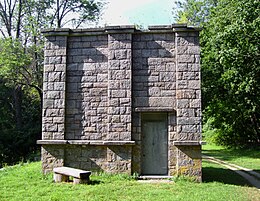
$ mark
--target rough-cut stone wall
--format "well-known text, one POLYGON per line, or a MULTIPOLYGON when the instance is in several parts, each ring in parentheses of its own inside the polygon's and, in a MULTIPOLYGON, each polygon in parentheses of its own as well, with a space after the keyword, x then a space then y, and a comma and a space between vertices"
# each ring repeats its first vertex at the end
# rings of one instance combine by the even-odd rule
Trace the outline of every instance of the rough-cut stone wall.
POLYGON ((43 122, 42 135, 43 139, 64 139, 65 133, 65 99, 66 77, 67 55, 67 37, 63 36, 50 36, 46 42, 45 49, 45 53, 43 83, 43 100, 44 98, 43 107, 43 122))
POLYGON ((97 140, 101 140, 106 138, 107 130, 107 124, 108 114, 107 116, 108 96, 108 51, 107 46, 108 42, 107 35, 103 35, 99 36, 70 37, 68 37, 68 57, 66 89, 66 139, 97 140))
POLYGON ((133 40, 133 108, 143 107, 147 107, 156 109, 171 108, 175 108, 175 88, 176 78, 175 55, 175 41, 174 34, 161 34, 156 33, 152 34, 138 34, 134 35, 133 40))
POLYGON ((176 99, 177 105, 176 104, 177 114, 177 126, 178 140, 182 141, 185 140, 201 140, 201 135, 199 134, 201 131, 201 95, 200 84, 199 49, 199 40, 198 32, 188 32, 184 33, 180 32, 181 33, 176 33, 177 53, 177 82, 176 91, 177 95, 176 99))
MULTIPOLYGON (((201 109, 200 68, 199 64, 200 62, 199 41, 199 37, 198 32, 177 32, 176 35, 177 57, 177 65, 176 74, 177 72, 176 93, 177 127, 177 141, 201 141, 201 109)), ((201 159, 200 152, 201 154, 200 146, 178 146, 177 165, 177 173, 180 174, 192 175, 196 177, 201 178, 201 159)))
POLYGON ((172 26, 155 26, 146 31, 138 31, 132 26, 110 27, 95 29, 82 29, 74 30, 66 29, 44 30, 46 38, 43 94, 44 92, 42 139, 38 144, 42 144, 42 159, 44 173, 55 167, 64 165, 83 169, 112 172, 141 173, 142 153, 142 113, 153 112, 167 113, 168 121, 168 175, 181 174, 191 175, 201 179, 201 107, 199 53, 198 30, 181 25, 172 26))
POLYGON ((108 67, 108 114, 108 140, 131 140, 131 115, 132 103, 131 99, 132 95, 132 71, 132 35, 129 33, 109 33, 108 38, 109 39, 108 48, 109 53, 108 60, 109 58, 108 67))
POLYGON ((78 168, 87 170, 98 171, 104 171, 114 173, 114 172, 121 173, 126 173, 131 174, 131 147, 127 146, 108 146, 110 147, 102 146, 87 146, 85 147, 73 145, 75 146, 67 146, 65 156, 65 161, 64 165, 66 166, 78 168))
MULTIPOLYGON (((135 112, 133 114, 133 138, 136 142, 136 146, 133 149, 133 167, 131 171, 141 173, 141 155, 142 151, 141 132, 141 112, 168 112, 168 125, 169 141, 175 140, 176 128, 176 115, 174 111, 176 103, 176 57, 175 34, 169 33, 142 33, 133 35, 133 107, 135 112)), ((171 174, 175 174, 176 158, 176 153, 174 147, 168 142, 169 150, 168 156, 169 160, 169 170, 171 174)))

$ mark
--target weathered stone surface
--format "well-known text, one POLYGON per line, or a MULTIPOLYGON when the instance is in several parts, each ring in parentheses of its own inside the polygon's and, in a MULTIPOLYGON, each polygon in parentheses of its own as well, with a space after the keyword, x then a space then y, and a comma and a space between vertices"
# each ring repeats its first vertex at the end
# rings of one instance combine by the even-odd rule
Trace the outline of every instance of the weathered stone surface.
POLYGON ((53 167, 66 165, 72 167, 88 170, 104 170, 108 172, 142 173, 142 112, 167 112, 168 146, 168 175, 185 174, 195 176, 201 180, 201 170, 200 145, 193 146, 175 146, 173 141, 201 141, 201 118, 200 63, 198 36, 197 31, 181 31, 169 29, 163 30, 162 26, 159 30, 153 29, 153 33, 149 32, 137 32, 132 28, 115 27, 115 29, 82 30, 65 31, 60 34, 58 30, 51 32, 54 36, 47 36, 45 51, 43 86, 43 130, 42 134, 43 140, 68 140, 75 143, 54 145, 48 144, 43 145, 42 154, 43 168, 44 172, 51 171, 53 167), (131 142, 135 139, 135 143, 132 147, 122 142, 131 142), (87 141, 96 142, 83 144, 87 141), (99 143, 106 141, 106 144, 99 143))

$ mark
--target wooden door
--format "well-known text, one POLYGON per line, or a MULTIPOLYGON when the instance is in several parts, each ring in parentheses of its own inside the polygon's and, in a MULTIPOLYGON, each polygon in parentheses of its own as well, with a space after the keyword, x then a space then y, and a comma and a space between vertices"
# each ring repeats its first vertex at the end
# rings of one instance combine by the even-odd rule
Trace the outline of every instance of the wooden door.
POLYGON ((142 115, 142 175, 168 175, 168 143, 167 120, 167 114, 148 113, 142 115))

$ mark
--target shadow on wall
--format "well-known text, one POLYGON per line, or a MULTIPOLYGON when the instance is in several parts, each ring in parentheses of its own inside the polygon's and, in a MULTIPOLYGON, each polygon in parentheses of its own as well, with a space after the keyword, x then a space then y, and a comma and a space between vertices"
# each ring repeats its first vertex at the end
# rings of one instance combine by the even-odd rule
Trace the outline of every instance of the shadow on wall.
POLYGON ((95 140, 101 140, 104 136, 106 132, 106 125, 105 121, 106 117, 106 111, 105 111, 107 100, 107 60, 108 62, 107 53, 107 36, 89 36, 87 37, 71 37, 69 43, 68 58, 66 102, 66 139, 95 140))
POLYGON ((103 147, 99 147, 99 149, 98 150, 96 146, 89 146, 84 148, 80 146, 70 146, 72 147, 67 147, 65 151, 65 156, 64 165, 70 167, 77 168, 85 170, 89 170, 98 172, 102 171, 102 170, 99 163, 100 163, 106 160, 106 149, 103 147))
POLYGON ((133 94, 134 98, 133 107, 173 107, 174 102, 172 98, 175 96, 175 84, 176 78, 175 71, 175 44, 174 39, 171 34, 163 36, 156 34, 149 34, 145 35, 139 34, 141 35, 133 35, 133 94))

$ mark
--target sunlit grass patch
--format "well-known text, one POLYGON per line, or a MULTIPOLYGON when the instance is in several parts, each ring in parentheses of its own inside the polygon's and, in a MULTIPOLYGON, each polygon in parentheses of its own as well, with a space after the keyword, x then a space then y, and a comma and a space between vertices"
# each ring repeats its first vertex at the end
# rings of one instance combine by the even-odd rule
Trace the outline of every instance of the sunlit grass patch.
MULTIPOLYGON (((115 175, 103 173, 93 173, 90 177, 92 181, 90 185, 74 185, 71 183, 53 183, 52 174, 44 175, 41 172, 41 166, 40 162, 36 162, 32 163, 16 165, 16 166, 6 168, 0 172, 0 200, 86 200, 145 200, 196 200, 215 200, 219 201, 234 200, 238 201, 253 200, 259 200, 260 198, 259 191, 254 188, 243 186, 246 185, 243 180, 237 180, 237 183, 224 181, 225 175, 221 176, 227 170, 222 170, 218 173, 216 170, 221 168, 220 166, 213 164, 203 162, 204 183, 195 183, 179 177, 176 181, 167 183, 140 183, 132 176, 121 174, 115 175)), ((233 176, 228 175, 230 181, 234 180, 233 176)))

